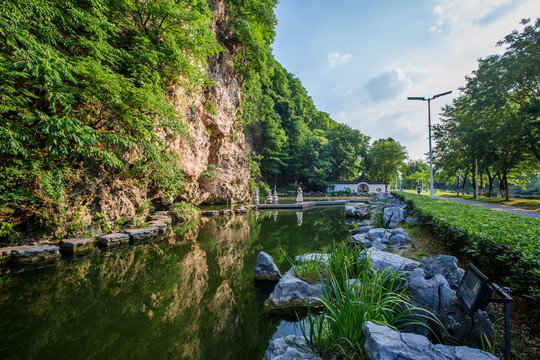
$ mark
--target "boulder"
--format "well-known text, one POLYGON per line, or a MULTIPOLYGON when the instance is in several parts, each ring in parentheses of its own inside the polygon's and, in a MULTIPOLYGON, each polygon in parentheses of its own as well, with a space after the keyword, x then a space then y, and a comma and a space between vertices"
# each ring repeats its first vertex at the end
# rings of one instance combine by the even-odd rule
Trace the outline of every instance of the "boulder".
MULTIPOLYGON (((438 317, 448 333, 455 338, 459 339, 468 334, 463 341, 472 346, 477 346, 482 332, 489 336, 493 333, 492 325, 488 317, 486 312, 482 311, 475 312, 474 321, 474 331, 468 333, 470 328, 471 322, 469 317, 465 312, 456 295, 455 291, 451 289, 449 283, 443 275, 437 274, 427 280, 423 269, 419 267, 411 272, 408 277, 408 291, 418 306, 429 311, 438 317)), ((444 330, 435 328, 440 334, 444 330)))
POLYGON ((273 310, 277 311, 286 310, 305 310, 308 306, 312 309, 319 308, 323 306, 321 299, 324 289, 322 283, 309 284, 296 276, 292 268, 282 276, 267 300, 265 300, 264 305, 269 307, 273 310))
POLYGON ((435 257, 426 257, 421 260, 420 266, 424 271, 426 279, 431 278, 438 274, 444 276, 453 290, 457 290, 465 272, 465 271, 457 266, 457 260, 455 257, 447 255, 439 255, 435 257))
POLYGON ((388 240, 384 241, 386 245, 401 245, 406 244, 413 241, 407 236, 405 236, 400 234, 396 234, 389 237, 388 240))
POLYGON ((407 236, 408 238, 408 234, 406 230, 402 228, 396 228, 391 231, 392 236, 393 235, 400 235, 407 236))
POLYGON ((272 341, 268 347, 264 355, 263 360, 313 360, 322 360, 322 357, 303 349, 309 349, 305 338, 294 335, 290 335, 285 338, 278 338, 272 341), (298 343, 298 346, 294 345, 298 343))
POLYGON ((396 198, 392 195, 388 193, 384 193, 383 192, 376 194, 372 194, 369 199, 373 202, 380 202, 387 201, 395 199, 396 198))
POLYGON ((257 262, 255 268, 255 280, 278 280, 281 278, 281 274, 278 268, 274 262, 272 257, 268 254, 262 251, 258 255, 257 262))
POLYGON ((348 240, 348 242, 355 245, 359 245, 363 247, 367 248, 371 247, 371 240, 368 239, 365 233, 361 233, 363 234, 358 234, 350 236, 348 240))
POLYGON ((404 221, 405 217, 405 213, 404 209, 400 207, 396 207, 392 206, 393 207, 385 207, 383 211, 383 223, 386 228, 394 228, 398 227, 399 224, 404 221))
POLYGON ((375 240, 371 243, 371 246, 378 250, 383 250, 387 248, 387 246, 382 242, 380 238, 375 240))
POLYGON ((376 228, 368 231, 367 236, 371 241, 373 241, 382 238, 386 232, 386 229, 380 228, 376 228))
POLYGON ((384 252, 373 248, 368 250, 370 258, 371 264, 375 269, 382 270, 389 268, 394 269, 392 271, 407 272, 419 267, 419 262, 409 259, 400 256, 395 254, 384 252))
POLYGON ((366 340, 364 347, 369 358, 373 360, 393 360, 397 359, 404 360, 467 360, 471 359, 480 360, 494 360, 498 358, 493 355, 478 349, 474 349, 463 346, 451 346, 439 344, 435 345, 430 342, 425 336, 408 333, 401 333, 386 326, 376 324, 370 321, 366 321, 362 327, 366 340))
POLYGON ((356 228, 351 230, 350 232, 354 234, 360 234, 367 233, 369 230, 378 228, 374 225, 366 225, 364 226, 359 226, 356 228))
POLYGON ((361 207, 355 206, 345 206, 345 212, 348 217, 353 217, 361 219, 366 219, 370 217, 370 213, 368 209, 364 206, 359 206, 361 207))

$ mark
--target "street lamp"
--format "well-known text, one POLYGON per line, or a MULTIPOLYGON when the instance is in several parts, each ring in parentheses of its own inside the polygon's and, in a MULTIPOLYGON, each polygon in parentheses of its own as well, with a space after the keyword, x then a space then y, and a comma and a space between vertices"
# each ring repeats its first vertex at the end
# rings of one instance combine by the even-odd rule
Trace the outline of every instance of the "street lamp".
POLYGON ((432 145, 431 128, 430 105, 430 101, 439 97, 441 97, 452 93, 452 91, 448 91, 443 93, 437 94, 430 98, 420 97, 408 97, 407 100, 411 100, 428 101, 428 117, 429 139, 429 149, 430 169, 430 187, 431 199, 435 198, 434 197, 433 176, 432 152, 432 145))

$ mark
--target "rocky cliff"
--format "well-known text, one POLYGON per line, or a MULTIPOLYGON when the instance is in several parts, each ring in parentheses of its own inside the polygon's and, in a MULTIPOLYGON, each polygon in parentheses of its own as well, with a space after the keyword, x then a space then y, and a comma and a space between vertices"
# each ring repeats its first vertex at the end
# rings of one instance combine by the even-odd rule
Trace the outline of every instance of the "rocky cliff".
POLYGON ((235 41, 229 29, 229 19, 223 1, 210 2, 214 14, 213 31, 224 51, 209 59, 206 71, 214 85, 202 89, 194 96, 190 96, 182 89, 173 89, 173 101, 178 110, 184 114, 184 120, 188 128, 188 139, 179 139, 175 145, 179 151, 185 177, 186 189, 180 198, 197 203, 243 201, 249 198, 248 182, 250 177, 249 163, 246 156, 249 147, 236 119, 236 115, 241 103, 241 91, 243 84, 234 66, 233 59, 234 53, 240 50, 240 44, 235 41))

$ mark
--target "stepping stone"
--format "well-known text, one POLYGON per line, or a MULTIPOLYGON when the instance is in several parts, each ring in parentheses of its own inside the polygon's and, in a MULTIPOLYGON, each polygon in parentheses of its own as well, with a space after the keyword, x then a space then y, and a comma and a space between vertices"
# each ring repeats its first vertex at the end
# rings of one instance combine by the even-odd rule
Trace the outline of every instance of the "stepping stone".
POLYGON ((115 233, 111 234, 102 236, 97 239, 98 244, 105 247, 110 248, 116 247, 124 244, 128 244, 130 238, 129 234, 123 233, 115 233))
POLYGON ((219 215, 219 211, 215 210, 209 210, 205 211, 202 211, 202 215, 208 216, 212 216, 219 215))
POLYGON ((160 232, 163 232, 168 226, 165 222, 158 220, 153 220, 147 223, 151 227, 155 227, 159 228, 160 232))
POLYGON ((169 224, 172 222, 172 218, 170 216, 158 215, 153 215, 150 217, 151 221, 160 221, 164 223, 169 224))
POLYGON ((149 227, 137 229, 129 229, 124 231, 124 233, 128 234, 131 242, 136 242, 149 240, 156 237, 161 231, 160 227, 155 226, 151 226, 153 227, 149 227))
POLYGON ((61 241, 60 246, 60 252, 77 255, 84 255, 89 253, 93 251, 94 246, 92 238, 73 238, 69 239, 65 239, 61 241))
POLYGON ((18 246, 1 248, 0 253, 2 258, 0 263, 5 263, 7 262, 19 264, 25 264, 41 262, 45 263, 54 261, 60 257, 59 247, 52 245, 39 245, 35 246, 18 246))

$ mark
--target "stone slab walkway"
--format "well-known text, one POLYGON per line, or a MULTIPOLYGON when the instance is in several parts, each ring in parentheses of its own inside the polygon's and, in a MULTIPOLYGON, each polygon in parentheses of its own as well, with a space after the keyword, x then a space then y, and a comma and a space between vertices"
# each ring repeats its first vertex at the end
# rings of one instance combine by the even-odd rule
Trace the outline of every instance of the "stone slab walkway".
POLYGON ((473 205, 495 210, 507 212, 526 217, 535 218, 540 218, 540 212, 534 210, 530 210, 520 209, 505 205, 488 203, 480 202, 472 200, 461 199, 455 198, 450 198, 439 196, 434 197, 438 199, 451 201, 473 205))

